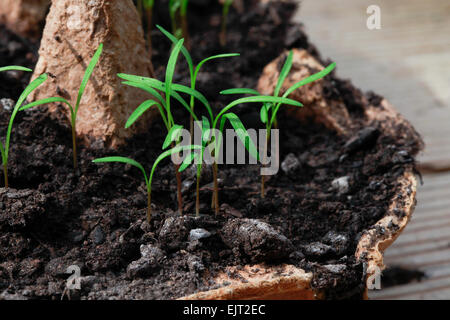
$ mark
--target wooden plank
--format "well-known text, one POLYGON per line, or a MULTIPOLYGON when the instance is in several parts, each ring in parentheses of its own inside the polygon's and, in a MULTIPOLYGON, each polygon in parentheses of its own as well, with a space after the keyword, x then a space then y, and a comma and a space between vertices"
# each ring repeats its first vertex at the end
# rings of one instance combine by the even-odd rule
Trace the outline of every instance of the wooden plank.
POLYGON ((400 286, 393 287, 378 291, 374 290, 370 292, 371 299, 386 300, 393 300, 400 299, 404 300, 409 299, 419 299, 423 300, 432 299, 446 299, 450 294, 450 276, 441 278, 437 278, 423 281, 416 283, 400 286))
POLYGON ((350 78, 356 85, 364 90, 373 90, 383 95, 391 101, 397 109, 409 119, 424 137, 427 147, 420 159, 425 162, 450 165, 450 146, 446 139, 450 134, 450 77, 450 42, 448 38, 450 31, 450 2, 446 0, 423 1, 419 0, 379 0, 375 3, 381 7, 382 29, 371 31, 366 28, 366 8, 375 2, 368 0, 352 0, 346 1, 332 0, 324 1, 304 0, 296 19, 303 22, 312 42, 317 45, 323 55, 337 62, 339 75, 350 78))
MULTIPOLYGON (((329 0, 325 1, 303 0, 296 19, 304 24, 307 33, 325 57, 337 62, 339 76, 351 79, 354 84, 364 90, 372 90, 384 96, 409 120, 424 137, 426 148, 419 160, 426 163, 422 168, 435 169, 450 169, 450 155, 450 59, 450 1, 446 0, 378 0, 374 2, 370 0, 329 0), (382 30, 369 31, 366 26, 367 7, 373 4, 380 5, 382 16, 382 30)), ((418 188, 418 205, 410 223, 404 232, 385 254, 385 264, 390 265, 402 265, 423 270, 428 278, 421 282, 370 292, 369 297, 379 299, 450 299, 450 173, 424 176, 424 185, 418 188)))

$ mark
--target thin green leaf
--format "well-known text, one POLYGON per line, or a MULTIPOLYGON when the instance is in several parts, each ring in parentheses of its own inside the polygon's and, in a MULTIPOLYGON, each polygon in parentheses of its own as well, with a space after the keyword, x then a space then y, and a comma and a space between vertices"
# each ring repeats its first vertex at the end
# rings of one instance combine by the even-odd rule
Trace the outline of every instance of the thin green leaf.
POLYGON ((194 97, 200 101, 205 107, 206 108, 211 120, 213 119, 213 114, 212 109, 208 101, 205 96, 198 91, 182 85, 176 84, 172 84, 173 90, 188 94, 194 97))
MULTIPOLYGON (((136 84, 138 84, 144 85, 152 87, 157 90, 163 91, 164 92, 166 87, 164 83, 156 79, 143 77, 139 76, 128 75, 122 74, 117 74, 120 78, 128 80, 136 84)), ((196 116, 190 107, 182 97, 172 88, 171 92, 171 96, 181 103, 184 108, 192 115, 195 120, 198 120, 196 116)), ((166 105, 166 103, 163 104, 166 105)), ((137 85, 135 86, 138 87, 137 85)))
MULTIPOLYGON (((283 95, 283 97, 287 97, 293 92, 302 86, 306 85, 307 84, 318 80, 324 77, 330 73, 336 67, 336 63, 331 63, 328 67, 317 73, 298 82, 289 88, 283 95)), ((270 125, 271 127, 276 118, 276 115, 279 110, 279 109, 283 103, 279 102, 276 106, 272 113, 271 122, 270 120, 270 125)))
POLYGON ((131 114, 131 115, 127 121, 125 127, 127 129, 137 121, 142 114, 143 114, 149 109, 153 106, 157 105, 159 110, 163 117, 164 115, 162 108, 160 104, 153 100, 148 100, 144 102, 131 114))
POLYGON ((226 120, 229 120, 234 130, 246 149, 251 155, 253 157, 259 161, 259 154, 255 145, 242 122, 236 114, 230 112, 224 115, 221 120, 220 127, 220 132, 223 132, 224 127, 226 120))
POLYGON ((204 64, 209 61, 216 59, 232 57, 240 56, 240 54, 238 53, 231 53, 227 54, 222 54, 216 55, 206 58, 199 63, 196 68, 194 75, 195 75, 194 78, 197 78, 197 75, 204 64))
POLYGON ((209 119, 203 116, 202 119, 202 145, 204 148, 209 141, 210 125, 209 119))
POLYGON ((192 164, 194 159, 197 158, 198 158, 198 154, 191 152, 183 161, 178 170, 179 172, 183 172, 186 169, 192 164))
POLYGON ((328 67, 319 72, 304 79, 298 82, 288 89, 283 96, 283 97, 287 97, 293 92, 302 86, 303 86, 307 84, 318 80, 324 77, 330 73, 335 69, 336 65, 336 63, 331 63, 328 67))
POLYGON ((220 94, 226 95, 237 94, 242 94, 257 95, 261 95, 257 90, 246 88, 232 88, 234 89, 229 89, 221 91, 220 94))
POLYGON ((162 147, 163 150, 168 148, 172 142, 177 141, 179 138, 182 132, 183 128, 183 126, 175 124, 169 131, 166 137, 162 147))
POLYGON ((48 98, 39 100, 20 107, 19 111, 24 111, 34 107, 37 106, 45 104, 54 103, 62 103, 66 104, 69 108, 72 118, 73 120, 74 112, 73 108, 71 105, 67 100, 61 97, 51 97, 53 98, 48 98))
POLYGON ((194 145, 189 145, 187 146, 177 146, 173 148, 162 153, 155 161, 151 171, 149 182, 150 189, 151 191, 151 185, 154 173, 158 164, 164 159, 169 156, 173 154, 181 152, 187 150, 200 150, 201 148, 200 146, 194 145))
POLYGON ((274 96, 278 96, 284 82, 292 67, 293 59, 293 51, 291 50, 288 55, 286 59, 285 63, 280 73, 280 75, 276 86, 274 92, 274 96))
POLYGON ((187 12, 188 2, 188 0, 181 0, 181 4, 180 13, 181 16, 186 16, 187 12))
POLYGON ((303 105, 299 102, 291 99, 276 97, 268 96, 254 96, 250 97, 247 97, 235 100, 222 109, 221 111, 216 117, 213 124, 213 128, 216 128, 217 123, 221 116, 227 112, 230 109, 240 104, 247 103, 261 102, 262 103, 266 102, 275 103, 279 103, 291 105, 296 106, 301 106, 303 105))
POLYGON ((130 81, 124 81, 123 84, 130 86, 135 87, 147 92, 158 100, 164 107, 165 109, 166 104, 165 100, 163 98, 160 93, 150 86, 140 82, 130 81))
POLYGON ((169 119, 171 117, 170 114, 170 99, 172 87, 173 77, 175 71, 176 65, 181 48, 183 45, 184 39, 180 39, 175 46, 172 51, 167 64, 166 72, 165 85, 166 101, 168 112, 169 119))
POLYGON ((260 112, 260 116, 262 123, 266 124, 268 120, 268 111, 267 104, 263 104, 263 106, 261 108, 260 112))
POLYGON ((0 151, 2 159, 2 165, 5 165, 6 163, 6 156, 5 151, 3 147, 3 145, 0 141, 0 151))
POLYGON ((81 100, 88 82, 91 76, 102 53, 103 48, 103 44, 101 43, 95 53, 88 66, 86 70, 82 81, 79 90, 77 100, 75 107, 75 114, 77 114, 81 100))
POLYGON ((146 172, 142 165, 138 162, 132 159, 124 157, 117 156, 113 156, 111 157, 107 157, 96 159, 91 162, 96 163, 112 163, 114 162, 128 164, 136 167, 140 169, 144 176, 146 184, 148 185, 148 181, 146 172))
POLYGON ((8 66, 4 67, 0 67, 0 72, 9 71, 20 71, 30 72, 34 71, 30 69, 25 67, 19 66, 8 66))
POLYGON ((42 84, 48 79, 48 75, 44 73, 31 82, 25 89, 20 96, 15 106, 12 114, 10 120, 7 131, 6 141, 4 150, 5 154, 6 160, 8 159, 10 143, 10 139, 14 120, 20 108, 31 92, 33 91, 42 84))
MULTIPOLYGON (((192 58, 187 49, 183 46, 181 49, 181 52, 187 61, 190 72, 191 78, 195 77, 194 76, 194 67, 192 58)), ((178 39, 173 35, 169 32, 159 25, 156 25, 156 26, 175 46, 178 42, 178 39)))
POLYGON ((144 0, 143 3, 143 5, 146 10, 151 9, 153 8, 154 4, 154 0, 144 0))

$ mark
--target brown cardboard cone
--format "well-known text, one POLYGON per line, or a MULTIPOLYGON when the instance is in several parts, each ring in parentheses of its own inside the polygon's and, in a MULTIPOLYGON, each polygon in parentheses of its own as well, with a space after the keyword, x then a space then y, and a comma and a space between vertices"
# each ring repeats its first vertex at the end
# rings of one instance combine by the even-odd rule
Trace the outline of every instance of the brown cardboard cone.
POLYGON ((23 36, 38 37, 40 33, 40 24, 44 21, 47 10, 51 0, 2 0, 0 6, 0 23, 4 24, 13 31, 23 36))
MULTIPOLYGON (((60 0, 53 1, 47 19, 39 52, 40 56, 33 77, 47 72, 50 78, 29 97, 35 100, 61 95, 75 105, 80 85, 87 67, 100 43, 104 44, 103 53, 89 81, 80 104, 76 128, 78 133, 87 143, 100 140, 107 146, 115 147, 144 127, 158 111, 146 112, 137 124, 128 129, 124 128, 126 121, 136 107, 151 96, 142 91, 122 84, 122 80, 117 77, 117 73, 125 73, 146 76, 152 76, 151 60, 145 46, 144 34, 138 14, 132 0, 103 0, 94 1, 60 0)), ((57 112, 57 107, 53 106, 49 111, 57 112)), ((65 107, 66 115, 70 118, 69 110, 65 107)))

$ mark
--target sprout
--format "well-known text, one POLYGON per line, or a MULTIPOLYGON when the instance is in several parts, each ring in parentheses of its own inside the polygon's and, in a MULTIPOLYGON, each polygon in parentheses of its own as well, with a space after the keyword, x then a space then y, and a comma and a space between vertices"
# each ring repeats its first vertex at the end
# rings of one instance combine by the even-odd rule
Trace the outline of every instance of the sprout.
MULTIPOLYGON (((267 151, 267 147, 272 127, 276 126, 277 120, 276 116, 283 102, 272 103, 274 102, 267 102, 263 103, 260 112, 261 121, 266 125, 266 138, 264 156, 265 158, 267 151)), ((282 96, 282 98, 286 98, 297 89, 307 84, 318 80, 324 77, 334 70, 336 63, 332 63, 321 71, 306 78, 296 83, 286 90, 282 96)), ((274 97, 278 97, 285 81, 292 67, 293 59, 293 53, 292 49, 289 53, 281 71, 273 95, 274 97)), ((239 88, 235 89, 231 89, 222 91, 221 94, 247 94, 255 96, 260 96, 259 92, 255 90, 246 88, 239 88)), ((263 174, 261 177, 261 197, 264 198, 265 194, 265 178, 263 174)), ((266 159, 262 160, 264 164, 266 159)))
MULTIPOLYGON (((153 106, 157 107, 167 128, 168 134, 163 149, 167 147, 167 141, 178 140, 172 138, 181 126, 174 124, 170 102, 172 98, 176 99, 190 114, 193 120, 199 121, 194 112, 194 100, 196 99, 207 109, 208 117, 202 117, 202 143, 200 155, 193 155, 191 161, 197 156, 197 177, 196 214, 199 214, 199 182, 201 174, 204 151, 207 145, 213 144, 215 161, 213 168, 214 178, 214 190, 212 203, 217 215, 219 210, 218 193, 218 168, 217 163, 220 155, 216 153, 221 144, 221 137, 215 137, 215 131, 221 119, 219 131, 223 132, 226 120, 230 121, 239 138, 253 157, 259 159, 257 151, 240 119, 233 113, 226 112, 233 107, 243 103, 264 102, 281 103, 297 105, 302 104, 290 99, 267 96, 259 96, 237 99, 228 105, 214 118, 210 104, 204 96, 195 89, 197 75, 203 64, 212 59, 233 56, 238 54, 227 54, 215 56, 205 59, 194 68, 191 56, 183 44, 183 39, 177 40, 175 36, 158 26, 158 27, 175 45, 168 62, 165 83, 156 79, 123 74, 117 74, 120 78, 125 80, 124 84, 139 88, 151 94, 155 100, 148 100, 141 104, 133 113, 127 122, 126 127, 131 125, 144 113, 153 106), (176 61, 180 52, 184 55, 188 63, 191 76, 191 88, 172 82, 176 61), (180 92, 191 96, 191 104, 189 104, 181 97, 180 92), (165 99, 161 96, 160 92, 165 93, 165 99)), ((177 175, 178 197, 180 214, 182 209, 181 184, 181 179, 179 175, 179 168, 175 166, 177 175)), ((188 160, 184 165, 190 164, 188 160)))
MULTIPOLYGON (((209 57, 205 59, 200 62, 196 66, 193 64, 193 60, 190 54, 186 48, 182 46, 181 52, 185 58, 188 64, 190 74, 191 84, 191 89, 195 90, 196 86, 197 78, 201 68, 207 62, 216 59, 234 57, 241 55, 238 53, 221 54, 209 57)), ((178 41, 176 37, 162 27, 157 24, 157 28, 175 45, 178 41)), ((190 102, 190 107, 193 113, 195 107, 195 100, 193 95, 191 95, 190 102)), ((190 122, 190 133, 193 137, 193 123, 194 119, 191 115, 190 122)))
POLYGON ((146 14, 147 22, 147 33, 148 45, 150 56, 151 58, 152 54, 152 43, 151 34, 153 26, 152 27, 153 21, 153 14, 154 0, 143 0, 142 4, 146 14))
MULTIPOLYGON (((212 129, 213 135, 211 139, 215 145, 214 151, 220 150, 221 142, 221 136, 215 138, 215 130, 220 119, 220 132, 223 133, 224 127, 226 120, 230 122, 236 132, 238 137, 244 145, 248 152, 259 161, 260 159, 257 149, 253 143, 248 133, 237 115, 228 111, 232 108, 241 104, 248 103, 279 104, 286 104, 296 106, 302 106, 302 104, 294 100, 283 97, 264 96, 260 95, 257 96, 242 98, 235 100, 222 109, 213 121, 212 129)), ((216 157, 213 168, 214 188, 213 198, 212 200, 216 215, 217 215, 219 211, 218 188, 218 167, 217 165, 219 157, 219 153, 215 153, 215 157, 216 157)), ((239 90, 238 88, 233 90, 239 90)))
MULTIPOLYGON (((5 187, 8 188, 9 187, 8 178, 8 163, 10 143, 13 123, 17 114, 21 110, 21 106, 25 101, 29 95, 34 90, 47 80, 48 76, 47 74, 42 74, 28 85, 20 96, 14 108, 8 125, 5 144, 3 145, 0 141, 0 151, 2 159, 3 170, 4 174, 5 187)), ((31 72, 32 70, 23 67, 15 66, 9 66, 0 68, 0 72, 5 71, 9 71, 14 70, 31 72)))
MULTIPOLYGON (((109 157, 101 158, 93 160, 94 163, 102 163, 117 162, 131 165, 136 167, 140 169, 144 176, 147 192, 147 220, 149 224, 151 221, 151 186, 153 178, 157 165, 163 160, 173 154, 179 153, 183 151, 189 150, 200 149, 199 146, 190 145, 188 146, 177 146, 169 150, 164 152, 157 158, 152 167, 149 178, 144 168, 140 163, 132 159, 128 158, 115 156, 116 157, 109 157)), ((184 166, 179 169, 180 172, 184 170, 188 166, 184 166)))
POLYGON ((188 30, 187 15, 188 0, 169 0, 169 10, 171 21, 173 34, 178 38, 183 37, 186 41, 186 47, 190 49, 190 39, 188 30), (180 18, 180 22, 181 26, 180 27, 177 20, 178 16, 180 18))
POLYGON ((220 36, 219 40, 221 45, 224 46, 226 45, 227 31, 227 22, 228 18, 229 10, 233 2, 233 0, 225 0, 223 5, 222 16, 221 29, 220 36))
POLYGON ((100 44, 99 48, 98 48, 88 66, 86 70, 80 86, 75 107, 74 109, 68 100, 60 97, 55 97, 43 99, 29 104, 22 107, 20 110, 25 110, 33 107, 38 105, 52 103, 62 103, 66 104, 69 108, 71 115, 72 138, 73 150, 73 165, 75 170, 78 166, 77 157, 76 132, 76 124, 77 116, 81 100, 88 82, 99 59, 101 55, 103 48, 103 44, 100 44))
MULTIPOLYGON (((148 100, 142 103, 131 115, 126 124, 127 129, 143 114, 153 106, 157 106, 168 133, 170 137, 176 128, 180 126, 175 124, 171 108, 171 97, 180 102, 189 112, 196 121, 197 118, 187 103, 178 92, 186 93, 195 97, 201 101, 205 105, 212 117, 212 111, 205 97, 200 93, 188 87, 173 83, 173 77, 179 54, 183 47, 184 39, 178 40, 171 53, 166 69, 166 77, 164 83, 156 79, 124 74, 118 74, 118 77, 125 80, 124 84, 139 88, 151 94, 155 100, 148 100), (165 99, 162 96, 160 92, 164 93, 165 99)), ((175 168, 177 183, 177 195, 179 212, 182 213, 183 203, 181 191, 181 176, 179 170, 179 166, 175 164, 175 168)))

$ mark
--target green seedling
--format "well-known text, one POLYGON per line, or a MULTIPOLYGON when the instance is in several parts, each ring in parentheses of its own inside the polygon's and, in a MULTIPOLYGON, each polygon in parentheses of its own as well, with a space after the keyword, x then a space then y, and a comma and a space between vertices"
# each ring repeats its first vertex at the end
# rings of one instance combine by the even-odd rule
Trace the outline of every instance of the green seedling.
MULTIPOLYGON (((152 182, 157 165, 163 160, 173 154, 178 153, 189 150, 201 149, 199 146, 188 145, 190 146, 177 146, 173 148, 162 153, 156 160, 153 165, 148 177, 146 171, 140 163, 132 159, 124 157, 117 157, 119 156, 101 158, 93 160, 94 163, 108 163, 115 162, 127 164, 137 167, 143 174, 146 186, 147 194, 147 220, 149 224, 151 221, 151 195, 152 187, 151 189, 152 182)), ((187 164, 179 168, 180 172, 187 168, 187 164)))
POLYGON ((280 104, 284 104, 296 106, 302 106, 302 104, 294 100, 283 97, 278 97, 258 95, 257 96, 241 98, 233 101, 223 108, 214 119, 212 126, 212 135, 211 140, 214 144, 214 155, 216 158, 213 167, 214 189, 212 202, 216 215, 219 213, 218 182, 218 168, 217 164, 219 159, 219 154, 215 151, 220 149, 224 130, 224 126, 227 120, 230 122, 238 137, 244 145, 250 155, 259 161, 260 159, 257 149, 241 121, 237 115, 228 111, 236 106, 247 103, 280 104), (219 132, 223 133, 217 137, 215 135, 217 126, 220 120, 219 132))
POLYGON ((225 46, 227 41, 226 39, 227 37, 227 30, 228 18, 229 10, 233 2, 233 0, 225 0, 224 5, 223 3, 222 16, 221 26, 220 39, 219 38, 221 46, 225 46))
POLYGON ((67 100, 61 97, 55 97, 43 99, 29 104, 22 107, 21 110, 25 110, 34 107, 38 105, 52 103, 62 103, 67 105, 70 111, 71 115, 72 138, 73 150, 73 165, 75 170, 78 166, 77 155, 76 132, 76 124, 77 116, 80 105, 81 100, 88 82, 99 60, 102 53, 103 48, 103 44, 100 44, 99 48, 98 48, 88 66, 86 70, 80 86, 75 106, 75 108, 72 107, 71 103, 67 100))
MULTIPOLYGON (((216 59, 234 57, 241 55, 237 53, 221 54, 212 56, 205 59, 201 61, 196 65, 194 65, 193 60, 187 48, 183 46, 181 49, 181 52, 185 58, 188 64, 190 74, 191 84, 191 89, 194 90, 196 89, 196 84, 198 75, 203 65, 207 62, 216 59)), ((157 24, 157 28, 175 45, 177 43, 178 39, 172 34, 157 24)), ((190 103, 190 107, 193 113, 195 109, 195 97, 191 94, 190 103)), ((190 120, 190 130, 191 138, 193 135, 193 123, 194 119, 191 115, 190 120)))
MULTIPOLYGON (((221 142, 219 138, 216 139, 214 129, 218 128, 219 120, 223 119, 220 123, 220 130, 223 131, 225 121, 229 120, 236 131, 239 138, 244 144, 249 152, 256 158, 258 158, 256 148, 250 138, 242 123, 236 115, 231 113, 227 113, 228 110, 240 104, 246 103, 263 102, 284 103, 288 104, 299 105, 299 103, 290 99, 266 96, 260 96, 237 99, 228 105, 214 118, 210 104, 204 96, 196 90, 179 84, 172 83, 173 75, 177 58, 180 52, 186 57, 194 79, 203 64, 202 62, 194 69, 191 57, 186 49, 183 45, 183 39, 179 40, 163 29, 159 29, 175 43, 166 71, 166 78, 164 83, 156 79, 123 74, 118 75, 121 79, 125 80, 124 84, 139 88, 151 94, 155 100, 147 100, 142 105, 137 108, 128 121, 126 127, 131 125, 144 113, 153 106, 157 107, 167 128, 168 133, 167 137, 172 138, 180 127, 174 123, 170 105, 171 97, 178 101, 190 114, 195 121, 199 121, 193 109, 183 98, 179 93, 187 94, 200 102, 206 109, 208 113, 208 117, 203 118, 203 132, 210 127, 212 134, 203 142, 202 155, 206 145, 213 144, 215 147, 213 151, 218 150, 221 142), (164 100, 160 92, 166 93, 164 100)), ((215 191, 213 197, 213 206, 218 214, 219 209, 218 202, 218 187, 217 172, 217 160, 213 167, 215 191)), ((181 187, 181 178, 179 178, 179 171, 176 166, 177 178, 179 208, 182 208, 181 187)), ((201 167, 202 161, 198 162, 198 180, 201 173, 201 167)), ((219 154, 214 154, 214 157, 218 158, 219 154)), ((213 58, 208 58, 203 61, 205 62, 213 58)), ((198 214, 198 204, 196 210, 198 214)))
POLYGON ((185 39, 185 44, 187 48, 190 48, 190 38, 188 30, 187 13, 188 4, 189 0, 169 0, 169 10, 171 21, 173 34, 175 34, 178 39, 182 37, 185 39), (180 23, 178 23, 178 18, 179 16, 180 23))
MULTIPOLYGON (((153 107, 157 107, 168 132, 168 137, 171 138, 175 131, 179 130, 181 126, 175 124, 171 108, 171 98, 174 98, 184 106, 196 121, 197 118, 187 103, 178 92, 192 95, 201 101, 205 105, 212 118, 212 111, 205 97, 200 93, 188 87, 173 83, 173 77, 180 52, 183 46, 184 40, 178 40, 171 53, 166 69, 166 77, 164 83, 156 79, 124 74, 118 74, 118 77, 125 80, 124 84, 142 89, 152 95, 153 99, 143 102, 131 115, 126 124, 126 129, 132 125, 148 110, 153 107), (162 96, 161 93, 165 94, 165 100, 162 96)), ((175 169, 177 182, 177 195, 179 212, 182 213, 183 203, 181 191, 181 176, 179 170, 179 166, 175 165, 175 169)), ((168 148, 164 144, 163 149, 168 148)))
MULTIPOLYGON (((8 163, 10 144, 11 140, 11 136, 13 124, 17 114, 21 109, 20 108, 25 101, 29 95, 33 91, 42 84, 48 79, 48 74, 42 74, 37 78, 30 83, 25 89, 20 96, 13 110, 9 123, 7 130, 5 144, 0 143, 0 150, 2 161, 4 176, 5 187, 8 188, 9 187, 8 176, 8 163)), ((23 67, 15 66, 9 66, 0 68, 0 72, 5 71, 10 71, 14 70, 31 72, 32 70, 23 67)))
MULTIPOLYGON (((276 103, 269 102, 263 103, 260 112, 261 121, 266 125, 266 138, 264 156, 266 156, 268 143, 270 138, 271 130, 277 122, 277 114, 280 108, 284 104, 280 102, 276 103)), ((321 71, 306 78, 296 83, 286 90, 281 97, 286 98, 296 90, 305 85, 321 79, 333 71, 336 67, 336 63, 332 63, 321 71)), ((275 97, 279 96, 283 85, 292 67, 293 59, 293 51, 290 51, 280 73, 273 95, 275 97)), ((255 96, 261 95, 258 91, 246 88, 237 88, 223 91, 220 94, 247 94, 255 96)), ((265 176, 261 175, 261 197, 264 198, 265 194, 265 176)), ((265 158, 262 162, 265 163, 265 158)))
POLYGON ((147 33, 148 45, 150 56, 151 58, 152 54, 152 43, 151 34, 153 26, 153 14, 154 0, 140 0, 144 2, 142 3, 145 13, 147 20, 147 33))

